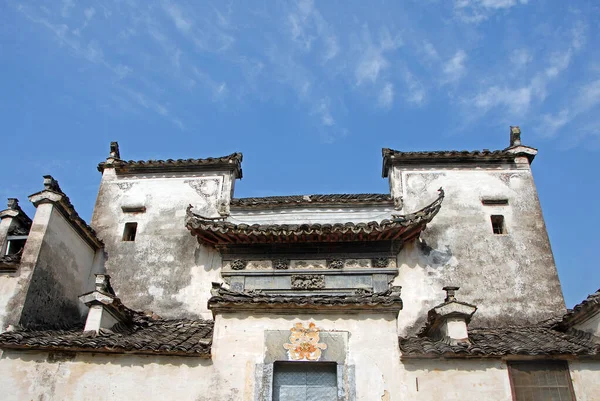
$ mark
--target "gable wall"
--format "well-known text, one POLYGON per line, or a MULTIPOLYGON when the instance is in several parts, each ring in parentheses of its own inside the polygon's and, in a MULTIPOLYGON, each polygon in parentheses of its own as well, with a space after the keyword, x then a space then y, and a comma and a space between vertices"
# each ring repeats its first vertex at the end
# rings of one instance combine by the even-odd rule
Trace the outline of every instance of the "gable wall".
POLYGON ((107 168, 104 172, 91 224, 104 242, 107 256, 106 270, 111 276, 112 286, 125 305, 136 310, 151 310, 163 317, 213 317, 206 307, 211 281, 219 281, 220 255, 211 248, 200 245, 185 227, 186 208, 192 203, 194 212, 208 217, 217 216, 220 203, 229 203, 233 182, 231 174, 222 172, 116 175, 113 168, 107 168), (125 222, 138 222, 136 241, 122 241, 125 222), (122 210, 123 206, 130 207, 143 206, 147 210, 142 213, 127 213, 122 210))
POLYGON ((404 197, 404 210, 411 211, 436 198, 438 188, 443 187, 445 198, 439 213, 415 243, 406 245, 398 257, 399 275, 394 284, 401 285, 404 308, 399 317, 400 335, 411 334, 423 325, 428 310, 443 300, 442 287, 450 285, 461 286, 457 299, 479 306, 471 325, 500 326, 532 323, 564 314, 566 309, 535 186, 529 165, 526 161, 512 165, 484 166, 441 165, 424 167, 394 167, 391 176, 391 187, 404 197), (507 235, 493 234, 490 216, 496 214, 504 215, 507 235), (508 206, 490 206, 482 204, 482 199, 508 199, 508 206))

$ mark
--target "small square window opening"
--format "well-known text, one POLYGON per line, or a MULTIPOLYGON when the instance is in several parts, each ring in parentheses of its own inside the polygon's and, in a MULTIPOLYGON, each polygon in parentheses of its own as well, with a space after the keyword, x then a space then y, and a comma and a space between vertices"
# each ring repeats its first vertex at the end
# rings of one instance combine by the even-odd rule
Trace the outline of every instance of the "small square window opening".
POLYGON ((494 235, 495 234, 507 234, 504 221, 504 216, 500 215, 492 215, 491 218, 492 227, 494 235))
POLYGON ((26 242, 26 239, 12 239, 8 238, 7 245, 5 254, 8 255, 15 255, 21 252, 22 252, 26 242))
POLYGON ((125 226, 123 234, 123 241, 135 241, 137 229, 137 223, 135 222, 130 222, 125 224, 125 226))

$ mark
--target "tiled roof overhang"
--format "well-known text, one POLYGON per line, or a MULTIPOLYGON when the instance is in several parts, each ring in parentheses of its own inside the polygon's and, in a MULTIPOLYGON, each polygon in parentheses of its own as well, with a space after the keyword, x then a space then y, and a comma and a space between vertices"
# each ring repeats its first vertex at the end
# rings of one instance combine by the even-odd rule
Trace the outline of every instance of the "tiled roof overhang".
POLYGON ((591 340, 591 336, 582 332, 574 333, 565 333, 546 327, 506 327, 504 328, 482 328, 469 330, 469 343, 453 345, 448 341, 442 339, 437 341, 427 337, 411 337, 399 339, 400 349, 402 353, 402 359, 442 358, 505 358, 521 356, 534 357, 568 357, 573 356, 595 358, 599 356, 600 346, 591 340))
POLYGON ((559 329, 566 330, 574 326, 587 320, 598 313, 600 313, 600 288, 595 293, 591 294, 583 301, 575 306, 565 314, 560 322, 556 325, 559 329))
POLYGON ((232 171, 236 178, 242 178, 242 172, 241 163, 243 159, 242 153, 234 153, 229 155, 215 158, 193 159, 178 159, 137 161, 131 160, 128 161, 117 159, 107 162, 98 163, 98 171, 103 172, 105 168, 114 168, 118 174, 137 173, 146 172, 144 173, 157 172, 179 172, 204 170, 221 170, 232 171))
POLYGON ((82 328, 76 328, 65 330, 20 329, 0 334, 0 348, 6 349, 57 351, 138 354, 153 355, 168 355, 191 356, 206 358, 210 358, 214 322, 206 320, 174 319, 170 320, 160 319, 155 321, 145 318, 136 318, 131 326, 117 325, 110 330, 102 330, 97 334, 93 332, 83 332, 82 328))
POLYGON ((50 175, 43 176, 45 189, 29 196, 29 200, 36 206, 46 203, 52 203, 63 216, 66 220, 71 222, 73 227, 92 249, 96 250, 104 247, 104 243, 98 238, 94 229, 90 226, 79 216, 69 198, 62 190, 56 180, 50 175))
POLYGON ((443 151, 427 151, 405 152, 395 150, 387 148, 382 149, 383 164, 382 169, 382 175, 385 179, 388 175, 389 168, 395 164, 410 165, 422 165, 427 164, 450 163, 513 163, 517 157, 527 157, 530 163, 534 160, 537 149, 521 146, 517 148, 491 151, 490 150, 460 151, 455 150, 443 151))
POLYGON ((234 224, 228 222, 209 220, 191 212, 191 207, 187 209, 186 226, 193 235, 197 237, 199 242, 216 246, 234 244, 279 243, 337 242, 379 241, 386 240, 394 240, 409 241, 417 237, 420 233, 439 211, 445 194, 440 190, 440 195, 435 201, 417 212, 402 216, 394 216, 393 220, 384 220, 380 222, 323 224, 282 224, 260 225, 234 224))
POLYGON ((399 293, 388 291, 380 293, 341 295, 308 294, 304 295, 282 294, 272 294, 257 292, 235 292, 225 289, 219 289, 218 293, 212 296, 208 302, 208 307, 214 312, 235 312, 256 310, 283 313, 301 313, 315 311, 320 313, 335 312, 356 312, 372 310, 378 312, 390 312, 397 313, 401 310, 403 305, 399 293))
POLYGON ((233 208, 270 208, 274 206, 279 207, 308 206, 350 205, 377 205, 394 206, 393 200, 389 194, 317 194, 315 195, 301 195, 279 196, 260 197, 238 198, 232 199, 230 205, 233 208))

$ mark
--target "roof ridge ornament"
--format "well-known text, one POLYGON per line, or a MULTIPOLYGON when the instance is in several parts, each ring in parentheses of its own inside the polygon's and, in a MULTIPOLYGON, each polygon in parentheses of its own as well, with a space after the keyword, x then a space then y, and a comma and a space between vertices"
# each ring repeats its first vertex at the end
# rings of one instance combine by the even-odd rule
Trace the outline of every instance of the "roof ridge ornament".
POLYGON ((444 301, 445 302, 457 301, 455 296, 457 290, 458 291, 460 287, 456 286, 446 286, 442 288, 446 293, 446 297, 444 301))
POLYGON ((19 208, 18 199, 16 198, 8 198, 7 205, 8 209, 13 210, 18 210, 19 208))
POLYGON ((60 187, 58 181, 55 179, 50 175, 45 175, 43 176, 44 180, 43 184, 45 190, 49 190, 60 193, 64 193, 63 192, 60 187))
POLYGON ((519 126, 510 126, 510 146, 520 146, 521 144, 521 131, 519 126))
POLYGON ((120 159, 120 154, 119 145, 117 141, 114 141, 110 143, 110 149, 109 158, 118 159, 120 159))

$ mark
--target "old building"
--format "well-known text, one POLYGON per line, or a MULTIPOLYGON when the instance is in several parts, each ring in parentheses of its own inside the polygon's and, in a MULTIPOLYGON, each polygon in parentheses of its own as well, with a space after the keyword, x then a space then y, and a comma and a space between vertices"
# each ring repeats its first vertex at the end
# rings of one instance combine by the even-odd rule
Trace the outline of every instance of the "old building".
POLYGON ((28 198, 37 207, 33 221, 20 209, 17 199, 9 199, 8 208, 0 213, 0 329, 0 386, 5 400, 130 399, 159 400, 575 400, 600 400, 600 290, 571 311, 566 310, 530 167, 538 150, 521 144, 519 127, 511 127, 509 148, 496 151, 402 152, 383 148, 383 177, 389 180, 390 194, 344 194, 235 198, 234 183, 242 177, 242 154, 205 159, 130 161, 121 158, 118 143, 111 144, 109 157, 97 167, 102 177, 91 225, 81 219, 53 176, 45 176, 43 189, 28 198))

